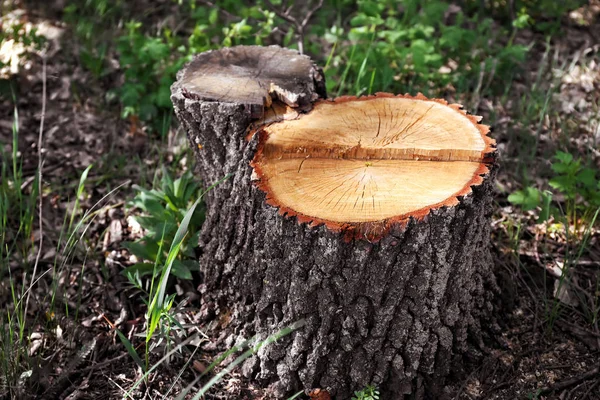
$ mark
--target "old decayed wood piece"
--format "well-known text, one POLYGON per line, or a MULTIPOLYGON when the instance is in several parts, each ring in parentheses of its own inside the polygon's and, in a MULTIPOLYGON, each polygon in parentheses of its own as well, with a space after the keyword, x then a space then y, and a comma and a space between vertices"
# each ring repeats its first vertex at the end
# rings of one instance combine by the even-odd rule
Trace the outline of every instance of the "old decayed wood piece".
POLYGON ((309 104, 324 93, 324 81, 317 69, 309 58, 292 51, 273 46, 268 48, 256 46, 240 46, 232 49, 228 48, 217 51, 206 52, 196 57, 181 73, 176 88, 181 89, 185 97, 227 103, 244 104, 251 109, 253 117, 262 117, 265 108, 270 106, 274 100, 278 100, 292 107, 309 104))
POLYGON ((413 398, 438 397, 451 370, 458 373, 465 354, 473 355, 491 321, 492 299, 496 290, 489 247, 489 223, 494 170, 494 144, 476 118, 443 101, 384 94, 356 99, 316 100, 325 97, 322 74, 308 58, 280 48, 239 47, 200 55, 183 69, 172 89, 175 109, 195 150, 200 178, 207 187, 231 173, 231 177, 216 187, 206 198, 206 220, 200 233, 203 317, 218 320, 229 345, 254 335, 263 338, 302 319, 307 323, 300 329, 260 351, 243 365, 243 373, 270 387, 281 399, 299 389, 328 388, 335 398, 346 399, 367 383, 379 386, 385 399, 397 399, 410 392, 413 398))

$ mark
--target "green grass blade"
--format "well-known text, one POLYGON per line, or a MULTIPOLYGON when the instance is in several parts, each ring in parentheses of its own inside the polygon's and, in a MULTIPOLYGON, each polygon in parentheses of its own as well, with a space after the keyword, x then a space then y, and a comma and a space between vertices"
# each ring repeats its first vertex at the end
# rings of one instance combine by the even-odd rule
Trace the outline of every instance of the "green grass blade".
POLYGON ((131 397, 131 393, 145 380, 147 379, 148 375, 158 368, 164 361, 168 359, 176 352, 181 350, 185 346, 194 340, 198 338, 199 334, 200 333, 196 333, 185 340, 176 346, 171 350, 164 355, 156 364, 149 368, 145 372, 132 386, 129 391, 124 394, 124 397, 131 397))
POLYGON ((191 219, 198 205, 206 193, 222 182, 230 177, 230 175, 226 175, 225 177, 206 189, 187 211, 176 233, 168 253, 168 256, 165 269, 164 268, 159 281, 159 286, 151 303, 151 308, 155 308, 162 309, 164 302, 166 288, 172 265, 181 247, 183 240, 186 236, 191 219))
POLYGON ((140 366, 143 372, 146 372, 145 364, 137 353, 132 344, 122 332, 118 329, 116 329, 116 331, 121 341, 125 347, 127 351, 134 360, 138 366, 140 366))
POLYGON ((288 398, 288 400, 292 400, 297 398, 303 394, 304 394, 304 391, 300 391, 296 393, 292 396, 288 398))
POLYGON ((85 183, 89 172, 93 166, 93 163, 85 169, 80 178, 79 184, 77 189, 75 201, 73 209, 71 213, 71 217, 70 218, 68 231, 71 231, 72 226, 74 219, 79 207, 80 198, 83 193, 85 187, 85 183))
MULTIPOLYGON (((260 342, 253 346, 238 357, 219 373, 209 380, 191 400, 199 400, 213 386, 222 379, 225 375, 230 373, 233 369, 258 351, 263 347, 268 345, 291 333, 301 327, 305 325, 305 320, 301 320, 293 324, 270 336, 262 342, 260 342)), ((183 400, 187 394, 203 375, 200 375, 189 385, 186 388, 177 398, 179 400, 183 400)))

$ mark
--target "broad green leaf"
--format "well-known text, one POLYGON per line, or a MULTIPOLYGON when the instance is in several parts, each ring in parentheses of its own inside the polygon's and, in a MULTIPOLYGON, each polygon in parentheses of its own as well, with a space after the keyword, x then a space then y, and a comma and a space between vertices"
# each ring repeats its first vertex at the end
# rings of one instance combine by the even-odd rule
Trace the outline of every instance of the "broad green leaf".
POLYGON ((575 183, 573 178, 569 176, 565 175, 561 175, 553 178, 549 181, 549 185, 554 188, 560 191, 568 197, 571 198, 575 195, 575 183))
POLYGON ((186 280, 191 280, 192 278, 191 272, 189 268, 189 264, 176 259, 176 260, 173 261, 172 271, 171 271, 173 275, 181 279, 186 280))
POLYGON ((154 272, 155 266, 153 263, 137 263, 128 267, 121 271, 122 274, 126 276, 139 274, 137 275, 141 277, 143 276, 150 275, 154 272))
POLYGON ((593 188, 599 183, 596 179, 596 172, 594 169, 588 168, 583 168, 577 175, 577 181, 587 188, 593 188))
POLYGON ((158 245, 149 241, 144 243, 138 242, 123 242, 122 246, 127 249, 133 254, 141 260, 155 260, 158 252, 158 245))
POLYGON ((560 151, 559 151, 555 154, 554 158, 564 164, 568 164, 572 162, 573 160, 573 156, 572 154, 560 151))
POLYGON ((522 190, 517 191, 513 193, 508 196, 508 201, 513 204, 518 205, 525 211, 532 210, 540 205, 540 200, 541 194, 539 190, 535 188, 531 187, 527 187, 522 190))

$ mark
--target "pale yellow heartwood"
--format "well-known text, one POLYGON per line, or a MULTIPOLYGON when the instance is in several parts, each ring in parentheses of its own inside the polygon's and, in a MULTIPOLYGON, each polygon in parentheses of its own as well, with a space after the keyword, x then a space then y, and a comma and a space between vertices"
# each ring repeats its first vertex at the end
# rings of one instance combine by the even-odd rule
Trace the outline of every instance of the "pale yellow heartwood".
POLYGON ((436 102, 405 98, 392 97, 318 104, 310 113, 295 120, 272 124, 265 129, 268 135, 264 144, 262 157, 259 161, 263 181, 270 196, 279 205, 316 219, 345 223, 357 223, 379 221, 403 215, 444 202, 464 189, 479 171, 485 155, 486 143, 475 123, 457 110, 436 102))
POLYGON ((367 101, 353 101, 341 103, 322 103, 306 116, 283 124, 273 124, 265 130, 270 134, 265 147, 265 154, 281 155, 285 157, 310 155, 312 157, 392 159, 428 159, 462 161, 481 161, 486 145, 478 128, 463 114, 445 105, 432 101, 425 101, 406 98, 378 98, 367 101))
POLYGON ((471 162, 447 162, 392 160, 376 160, 368 165, 364 161, 354 160, 310 159, 271 160, 263 166, 264 174, 269 177, 269 185, 278 202, 287 206, 302 214, 336 222, 365 222, 382 220, 407 213, 442 202, 451 195, 461 190, 476 171, 478 164, 471 162))

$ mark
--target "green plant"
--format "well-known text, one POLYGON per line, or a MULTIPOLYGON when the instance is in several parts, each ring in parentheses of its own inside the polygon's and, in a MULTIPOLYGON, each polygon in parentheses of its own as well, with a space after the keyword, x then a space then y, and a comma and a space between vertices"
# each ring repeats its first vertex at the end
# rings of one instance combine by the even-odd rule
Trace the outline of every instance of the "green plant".
MULTIPOLYGON (((141 278, 148 275, 157 276, 162 272, 155 267, 168 258, 169 251, 174 243, 177 231, 185 217, 186 211, 200 194, 200 187, 188 170, 180 178, 173 180, 168 171, 163 169, 159 187, 149 190, 134 185, 137 194, 129 204, 131 210, 141 211, 142 215, 134 216, 134 218, 146 232, 145 236, 135 242, 125 242, 121 244, 141 261, 127 268, 123 272, 136 287, 143 289, 141 278)), ((182 279, 191 279, 190 268, 194 268, 195 250, 197 246, 199 230, 204 217, 203 206, 198 206, 195 210, 189 222, 189 229, 192 235, 184 240, 180 245, 177 257, 173 261, 172 275, 182 279)))
MULTIPOLYGON (((160 269, 160 273, 158 281, 151 279, 151 285, 149 293, 149 297, 148 310, 146 314, 147 325, 146 338, 146 369, 148 368, 149 362, 149 343, 153 335, 157 328, 161 327, 161 336, 168 340, 171 327, 175 325, 183 331, 183 328, 173 317, 170 313, 175 298, 175 294, 170 295, 166 294, 167 283, 174 265, 176 259, 181 250, 184 239, 186 236, 197 207, 202 199, 201 195, 187 211, 176 232, 168 252, 164 267, 160 269)), ((159 260, 154 264, 156 269, 159 260)))
POLYGON ((509 195, 507 201, 519 206, 525 211, 540 208, 538 222, 545 222, 552 216, 555 222, 547 226, 547 233, 556 233, 562 236, 566 244, 561 259, 556 261, 559 273, 557 286, 553 289, 556 297, 550 300, 545 299, 545 319, 547 331, 551 332, 554 324, 564 306, 560 296, 574 295, 578 297, 583 316, 587 320, 592 324, 596 322, 600 311, 595 295, 590 295, 571 284, 573 272, 581 257, 588 249, 592 233, 600 212, 600 182, 597 169, 585 166, 581 158, 576 158, 570 153, 559 151, 554 155, 551 167, 553 174, 550 178, 548 184, 555 192, 544 191, 528 186, 509 195), (552 199, 561 200, 556 202, 557 207, 551 207, 552 199))
POLYGON ((600 177, 597 176, 597 170, 593 168, 584 166, 580 157, 575 159, 573 155, 569 153, 558 151, 554 157, 554 161, 552 164, 552 169, 555 175, 549 182, 550 186, 558 191, 564 196, 566 204, 566 213, 571 222, 577 224, 578 222, 578 214, 584 220, 588 220, 595 211, 600 205, 600 177))
MULTIPOLYGON (((142 22, 132 21, 126 24, 127 33, 117 38, 116 44, 120 65, 124 72, 125 82, 116 92, 123 107, 122 118, 133 117, 147 123, 154 122, 157 129, 163 126, 169 127, 172 111, 172 107, 170 99, 170 86, 174 80, 175 74, 181 67, 186 60, 183 56, 184 48, 176 47, 176 41, 173 42, 169 30, 165 30, 161 36, 149 36, 142 33, 142 22)), ((167 134, 164 130, 161 134, 167 134)))
MULTIPOLYGON (((329 91, 337 95, 352 93, 357 95, 383 91, 419 91, 436 94, 447 89, 478 93, 493 88, 504 88, 525 58, 528 47, 498 40, 510 30, 514 33, 531 22, 525 10, 515 19, 514 24, 499 31, 494 29, 490 18, 481 19, 458 10, 452 19, 445 18, 449 5, 441 0, 404 0, 400 11, 395 1, 361 0, 356 3, 347 1, 327 1, 304 32, 307 38, 324 38, 324 40, 306 40, 307 53, 319 55, 331 45, 325 69, 329 91)), ((80 55, 83 64, 97 76, 102 75, 105 56, 112 47, 116 50, 124 77, 123 84, 108 96, 119 100, 124 118, 131 118, 133 125, 138 120, 164 135, 170 127, 172 116, 169 87, 181 66, 194 54, 218 47, 242 44, 268 44, 274 42, 290 47, 296 47, 294 38, 297 33, 281 16, 261 0, 249 6, 230 0, 220 0, 211 8, 198 5, 195 1, 181 2, 177 12, 182 22, 176 26, 165 23, 156 30, 142 19, 122 24, 123 28, 102 30, 114 33, 114 39, 96 42, 95 27, 108 24, 117 27, 119 15, 127 16, 122 3, 109 4, 106 0, 86 0, 85 5, 70 5, 66 14, 85 44, 80 55)))
MULTIPOLYGON (((283 337, 304 326, 306 320, 300 320, 266 338, 265 340, 261 341, 254 337, 237 345, 233 346, 219 356, 180 393, 177 399, 184 399, 201 379, 205 377, 225 360, 237 352, 245 351, 240 355, 202 386, 199 392, 194 395, 193 399, 201 399, 203 395, 226 375, 231 373, 231 371, 249 357, 253 355, 263 347, 267 346, 283 337)), ((157 369, 166 361, 170 359, 176 352, 183 352, 187 351, 185 346, 191 342, 199 339, 199 333, 190 336, 164 354, 154 365, 144 369, 144 373, 132 386, 128 391, 123 394, 123 398, 132 398, 131 393, 157 369)), ((135 350, 127 338, 121 333, 117 331, 118 335, 126 345, 128 351, 137 362, 140 359, 135 350)), ((189 358, 187 363, 183 368, 192 360, 198 346, 193 346, 196 348, 189 358)), ((301 391, 292 396, 289 400, 296 398, 304 392, 301 391)))
POLYGON ((376 387, 369 385, 368 384, 365 388, 359 391, 355 391, 352 400, 378 400, 380 397, 379 391, 376 387))
POLYGON ((65 8, 65 20, 72 26, 81 45, 79 56, 81 64, 98 78, 105 74, 106 58, 113 50, 117 53, 120 67, 125 77, 121 86, 109 92, 108 99, 117 99, 121 106, 123 118, 131 118, 133 125, 139 121, 164 136, 171 126, 172 110, 170 99, 170 87, 178 70, 193 54, 209 50, 216 47, 240 44, 262 44, 274 28, 277 17, 260 2, 251 6, 240 6, 239 1, 221 0, 212 8, 197 5, 195 1, 179 2, 174 19, 183 21, 176 25, 165 23, 157 30, 144 19, 149 14, 137 15, 141 20, 133 20, 123 23, 132 13, 123 1, 95 0, 87 0, 71 4, 65 8))
POLYGON ((72 2, 64 8, 64 21, 68 23, 72 28, 74 32, 76 41, 80 44, 78 55, 82 65, 91 72, 97 78, 102 77, 106 71, 106 59, 112 46, 113 48, 112 38, 114 34, 112 29, 106 29, 107 27, 116 26, 123 15, 124 9, 122 0, 85 0, 83 1, 72 2))
MULTIPOLYGON (((203 219, 202 196, 222 181, 216 183, 203 192, 199 193, 199 187, 188 170, 181 178, 173 180, 166 169, 163 169, 160 189, 147 190, 136 186, 138 193, 129 205, 146 213, 148 215, 134 217, 147 233, 140 241, 123 243, 123 246, 142 259, 150 262, 141 262, 125 269, 123 273, 135 287, 144 293, 143 300, 147 305, 146 319, 147 321, 145 362, 142 368, 146 371, 149 365, 149 352, 165 339, 168 351, 170 334, 173 328, 184 329, 174 317, 173 308, 175 295, 166 293, 167 283, 171 275, 184 279, 191 279, 191 268, 196 265, 194 250, 198 242, 199 229, 203 219), (158 328, 160 338, 153 343, 150 342, 158 328), (150 276, 145 285, 141 278, 146 275, 150 276)), ((130 353, 136 354, 131 344, 120 335, 121 339, 130 353)))
MULTIPOLYGON (((417 91, 438 93, 451 86, 461 92, 485 90, 493 85, 494 81, 510 81, 515 71, 525 58, 528 51, 527 47, 510 43, 504 46, 497 36, 503 33, 492 29, 492 20, 470 17, 459 10, 453 19, 446 22, 445 14, 448 10, 448 3, 438 0, 419 1, 415 0, 404 0, 401 14, 395 2, 370 0, 358 1, 358 9, 351 19, 349 27, 336 24, 324 33, 321 27, 315 27, 313 32, 318 32, 330 43, 334 45, 325 69, 329 91, 336 94, 351 93, 358 95, 376 91, 417 91)), ((317 54, 322 52, 315 43, 310 49, 317 54)))
MULTIPOLYGON (((82 172, 76 191, 76 198, 70 216, 65 215, 56 246, 56 254, 53 267, 36 277, 31 271, 35 252, 39 251, 39 245, 34 242, 34 230, 41 229, 34 224, 39 195, 38 186, 39 173, 36 171, 31 180, 24 177, 18 149, 19 137, 18 112, 15 107, 12 129, 12 150, 10 154, 1 154, 3 161, 0 171, 0 277, 6 283, 9 290, 6 305, 0 311, 0 324, 4 327, 0 332, 0 398, 7 393, 12 398, 21 398, 23 389, 29 385, 28 380, 36 363, 35 357, 29 355, 30 344, 28 338, 33 329, 43 329, 51 323, 51 318, 41 317, 54 315, 57 300, 64 300, 58 296, 61 272, 75 264, 76 249, 95 214, 94 209, 100 202, 80 216, 81 209, 79 199, 83 194, 87 176, 91 166, 82 172), (47 272, 50 279, 44 279, 51 290, 42 298, 38 307, 46 312, 32 318, 27 312, 29 297, 37 283, 47 272)), ((64 306, 68 316, 69 308, 66 301, 58 306, 64 306)), ((0 142, 0 150, 5 147, 0 142)))
POLYGON ((124 84, 115 91, 122 106, 122 118, 133 117, 152 125, 154 129, 164 135, 171 125, 172 107, 170 99, 170 86, 174 80, 176 73, 193 54, 209 50, 220 45, 213 40, 217 37, 223 47, 240 44, 261 44, 274 27, 275 14, 257 5, 250 7, 240 7, 225 1, 222 8, 229 8, 240 17, 239 21, 219 21, 219 8, 197 7, 193 1, 181 7, 191 14, 191 33, 186 37, 165 26, 157 34, 147 34, 143 22, 131 21, 125 24, 126 33, 116 38, 116 49, 119 56, 119 63, 124 72, 124 84))
MULTIPOLYGON (((224 376, 232 372, 234 368, 240 364, 249 357, 256 353, 262 348, 271 344, 305 325, 305 320, 300 320, 290 325, 271 335, 264 340, 260 341, 254 338, 244 342, 238 346, 234 346, 228 350, 219 357, 201 374, 191 383, 185 389, 177 398, 177 400, 183 400, 189 391, 194 387, 197 382, 218 365, 230 355, 245 349, 248 349, 239 356, 222 370, 210 379, 194 396, 191 400, 201 400, 210 388, 223 379, 224 376)), ((298 393, 292 397, 293 398, 297 397, 298 393)), ((375 400, 379 398, 377 397, 372 399, 375 400)))
MULTIPOLYGON (((20 156, 18 151, 19 121, 17 107, 13 112, 12 137, 12 150, 10 154, 0 154, 2 159, 8 162, 2 162, 0 173, 0 280, 8 279, 8 288, 10 292, 9 304, 0 311, 0 323, 3 327, 0 333, 0 363, 2 372, 0 376, 0 395, 6 390, 12 395, 16 396, 17 382, 30 365, 26 343, 26 313, 24 300, 26 289, 25 285, 19 285, 19 277, 13 276, 13 268, 15 264, 24 266, 27 271, 28 261, 34 250, 34 244, 32 238, 37 192, 37 179, 32 186, 28 195, 26 191, 20 156)), ((0 142, 0 150, 5 147, 0 142)))
POLYGON ((535 400, 538 399, 542 392, 542 389, 537 389, 536 391, 528 393, 527 395, 527 399, 531 400, 535 400))
POLYGON ((548 191, 542 191, 532 186, 528 186, 511 194, 508 197, 508 201, 513 204, 520 206, 523 211, 529 211, 541 207, 538 220, 539 223, 545 222, 549 219, 551 212, 551 203, 553 196, 552 192, 548 191))
MULTIPOLYGON (((589 243, 593 233, 593 227, 600 214, 600 207, 598 207, 593 214, 581 237, 577 236, 572 239, 568 228, 564 230, 567 243, 575 243, 573 251, 566 245, 563 261, 560 267, 560 276, 558 280, 558 284, 555 288, 555 293, 560 293, 564 290, 568 291, 577 296, 579 305, 582 311, 582 315, 589 323, 593 325, 597 323, 600 307, 597 301, 597 296, 598 280, 596 283, 596 291, 589 293, 572 284, 572 272, 578 264, 581 257, 588 249, 589 243)), ((559 295, 550 302, 546 301, 545 306, 547 316, 546 320, 548 332, 551 332, 554 324, 559 316, 559 313, 564 307, 559 295)), ((563 218, 563 225, 568 227, 568 221, 566 217, 563 218)), ((576 308, 574 311, 579 312, 576 308)))
MULTIPOLYGON (((584 166, 581 158, 575 159, 573 155, 559 150, 553 157, 554 161, 551 166, 554 176, 549 180, 549 184, 565 201, 565 212, 569 224, 577 225, 580 220, 589 221, 593 214, 600 206, 600 178, 594 168, 584 166)), ((542 191, 530 185, 508 196, 508 201, 519 206, 525 211, 533 210, 541 206, 539 222, 544 222, 552 215, 557 216, 561 212, 556 208, 550 208, 551 199, 558 196, 549 191, 542 191)))
POLYGON ((567 0, 563 1, 545 0, 514 0, 509 3, 505 1, 485 2, 477 0, 467 0, 462 3, 466 11, 480 15, 486 15, 505 25, 514 24, 514 20, 518 20, 524 15, 528 15, 529 22, 535 29, 544 33, 554 34, 559 32, 561 27, 561 19, 571 11, 586 4, 588 0, 567 0))
POLYGON ((41 49, 45 41, 44 37, 37 34, 36 28, 23 22, 17 22, 10 20, 5 20, 3 15, 0 19, 0 46, 3 50, 3 54, 0 54, 0 79, 2 76, 1 71, 4 67, 9 66, 16 67, 15 63, 19 63, 22 58, 22 54, 32 51, 41 49))

